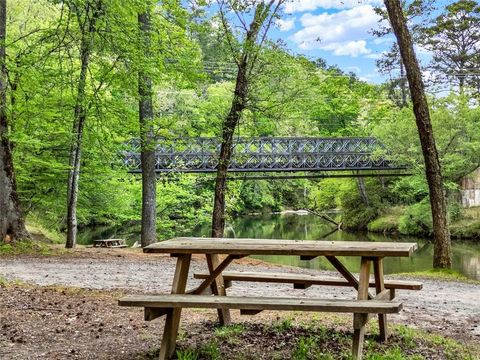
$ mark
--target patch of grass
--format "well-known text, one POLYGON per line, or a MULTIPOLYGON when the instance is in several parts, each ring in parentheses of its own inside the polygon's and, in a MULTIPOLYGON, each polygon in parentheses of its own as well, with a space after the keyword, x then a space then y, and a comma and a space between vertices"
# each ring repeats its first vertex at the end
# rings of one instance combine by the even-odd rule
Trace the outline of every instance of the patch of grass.
MULTIPOLYGON (((197 329, 189 339, 184 342, 180 359, 210 359, 214 360, 227 359, 246 359, 251 360, 260 358, 265 359, 322 360, 351 360, 352 330, 339 329, 335 326, 315 326, 316 320, 301 326, 292 324, 291 320, 286 322, 282 321, 270 324, 248 323, 242 323, 242 336, 237 336, 234 345, 228 341, 220 341, 215 336, 219 328, 208 327, 197 329), (210 330, 212 338, 207 335, 210 330), (199 341, 196 334, 203 340, 199 341), (276 325, 276 331, 273 330, 276 325)), ((480 350, 472 345, 462 344, 453 340, 437 335, 432 335, 420 330, 401 325, 390 327, 391 335, 387 343, 378 342, 376 332, 368 331, 365 339, 363 355, 365 360, 425 360, 436 358, 441 354, 448 360, 473 360, 479 358, 480 350)), ((236 326, 229 326, 227 331, 221 330, 225 340, 237 334, 237 330, 231 331, 236 326)))
POLYGON ((232 325, 217 327, 214 332, 217 338, 225 340, 230 343, 236 343, 239 335, 243 334, 246 330, 245 326, 241 324, 232 324, 232 325))
POLYGON ((285 318, 281 320, 276 322, 272 325, 272 328, 273 332, 277 333, 281 333, 287 331, 291 329, 293 325, 293 319, 291 318, 285 318))
POLYGON ((176 356, 178 360, 197 360, 199 359, 199 355, 195 350, 187 349, 185 350, 179 350, 176 352, 176 356))
POLYGON ((480 284, 480 281, 468 278, 464 275, 457 271, 452 269, 431 269, 429 270, 416 272, 412 272, 400 273, 396 275, 409 276, 423 278, 435 279, 449 281, 459 281, 476 284, 480 284))
POLYGON ((213 360, 219 360, 223 357, 221 357, 221 353, 218 344, 214 341, 213 341, 206 344, 200 348, 200 353, 206 357, 207 358, 213 360))
POLYGON ((27 230, 31 235, 33 239, 40 242, 60 244, 65 243, 65 235, 58 231, 51 228, 48 228, 42 224, 39 220, 32 216, 28 216, 26 220, 26 226, 27 230))
POLYGON ((23 241, 18 241, 14 243, 3 244, 5 243, 0 244, 0 256, 9 256, 27 254, 32 254, 51 255, 52 251, 46 244, 33 241, 29 240, 25 240, 23 241))
POLYGON ((397 334, 400 336, 404 344, 409 348, 413 348, 415 345, 415 340, 418 335, 417 336, 417 331, 411 328, 404 326, 397 326, 396 329, 397 334))
POLYGON ((398 347, 393 347, 395 348, 385 350, 384 352, 369 354, 365 357, 365 360, 422 360, 426 360, 423 356, 419 355, 405 355, 402 350, 398 347))
POLYGON ((317 346, 315 337, 311 336, 307 338, 303 337, 300 338, 293 352, 292 357, 293 360, 306 360, 310 358, 313 353, 316 349, 317 346))

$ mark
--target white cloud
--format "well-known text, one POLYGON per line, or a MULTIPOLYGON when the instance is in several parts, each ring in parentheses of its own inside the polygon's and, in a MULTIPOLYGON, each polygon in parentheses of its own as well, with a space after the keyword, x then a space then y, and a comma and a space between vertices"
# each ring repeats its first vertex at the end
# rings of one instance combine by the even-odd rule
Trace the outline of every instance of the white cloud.
POLYGON ((362 40, 356 41, 351 41, 339 43, 335 42, 330 43, 322 47, 323 50, 328 50, 333 51, 333 54, 339 56, 348 56, 357 57, 360 55, 368 54, 372 51, 366 48, 366 41, 362 40))
POLYGON ((379 5, 383 2, 380 0, 346 0, 342 1, 336 0, 294 0, 285 4, 285 11, 288 13, 302 12, 309 11, 313 11, 320 8, 327 9, 347 9, 367 4, 368 5, 379 5))
POLYGON ((367 58, 376 60, 381 58, 381 57, 388 52, 384 51, 380 52, 382 53, 371 53, 365 56, 367 58))
POLYGON ((300 18, 302 29, 294 34, 291 38, 299 47, 305 50, 316 49, 331 51, 336 55, 347 55, 354 56, 370 54, 371 50, 367 48, 367 44, 366 39, 371 38, 369 32, 371 28, 376 26, 380 18, 375 12, 371 5, 362 5, 354 8, 332 13, 325 12, 318 15, 307 13, 300 18))
POLYGON ((291 30, 295 27, 295 18, 291 18, 291 19, 284 20, 282 19, 278 19, 276 22, 280 30, 280 31, 285 32, 291 30))

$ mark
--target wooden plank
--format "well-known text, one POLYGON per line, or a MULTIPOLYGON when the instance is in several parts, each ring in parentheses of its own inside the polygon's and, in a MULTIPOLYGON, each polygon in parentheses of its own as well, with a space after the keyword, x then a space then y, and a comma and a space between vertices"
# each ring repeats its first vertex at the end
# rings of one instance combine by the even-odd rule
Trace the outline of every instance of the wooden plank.
POLYGON ((240 315, 255 315, 263 311, 264 310, 254 310, 240 309, 240 315))
MULTIPOLYGON (((167 360, 173 355, 175 348, 181 314, 181 308, 174 308, 172 311, 168 312, 165 323, 159 356, 159 360, 167 360)), ((185 291, 188 278, 188 274, 191 260, 191 255, 184 255, 178 257, 172 285, 172 294, 183 294, 185 291)), ((175 295, 178 296, 185 296, 183 295, 175 295)))
MULTIPOLYGON (((352 356, 354 360, 359 360, 362 358, 362 354, 365 331, 365 326, 368 320, 368 313, 372 313, 372 311, 366 311, 362 314, 354 314, 354 330, 352 350, 352 356)), ((369 296, 368 287, 369 289, 370 262, 369 258, 365 257, 362 257, 361 261, 359 278, 358 285, 358 301, 363 301, 368 300, 369 296)), ((366 301, 371 303, 375 303, 378 301, 366 301)))
POLYGON ((171 308, 175 309, 182 308, 240 309, 249 310, 272 310, 329 312, 352 313, 397 313, 403 308, 400 302, 385 301, 329 299, 295 298, 255 297, 219 296, 189 295, 185 294, 183 295, 167 294, 165 295, 130 295, 119 299, 118 304, 121 306, 140 307, 159 308, 171 308))
POLYGON ((170 240, 153 244, 144 248, 144 252, 160 253, 215 254, 258 255, 287 255, 310 256, 371 256, 375 257, 396 256, 410 256, 417 247, 417 243, 372 242, 327 241, 287 240, 263 239, 239 239, 217 238, 175 238, 170 240))
MULTIPOLYGON (((385 289, 384 281, 383 260, 381 258, 373 260, 374 268, 375 286, 377 295, 383 293, 385 289)), ((379 327, 380 339, 382 341, 386 341, 388 337, 388 331, 387 318, 386 314, 378 314, 379 327)))
MULTIPOLYGON (((188 293, 199 295, 203 293, 205 289, 206 289, 215 282, 216 279, 220 276, 222 271, 234 260, 239 258, 242 256, 234 255, 228 255, 221 263, 217 264, 213 264, 212 254, 206 258, 208 263, 208 258, 210 258, 209 268, 211 272, 205 280, 195 289, 188 293)), ((219 261, 217 260, 215 263, 219 261)))
MULTIPOLYGON (((332 264, 349 283, 352 286, 358 291, 359 287, 359 281, 336 257, 332 256, 326 256, 327 260, 332 264)), ((373 298, 373 294, 372 296, 368 291, 368 284, 367 287, 367 298, 373 298)), ((362 261, 365 259, 369 260, 367 259, 369 258, 363 258, 362 256, 362 261)))
MULTIPOLYGON (((219 275, 211 285, 211 290, 214 295, 226 296, 226 287, 222 275, 219 275)), ((216 254, 207 254, 206 257, 209 270, 209 276, 212 276, 217 268, 219 267, 220 263, 220 257, 216 254)), ((218 316, 220 324, 224 326, 231 324, 231 315, 229 309, 217 309, 218 316)))
POLYGON ((144 320, 147 321, 151 321, 155 319, 164 315, 167 315, 170 311, 171 313, 171 309, 148 308, 147 308, 148 307, 144 308, 144 320))
MULTIPOLYGON (((222 273, 226 288, 230 287, 226 284, 233 281, 255 282, 276 283, 287 283, 303 285, 343 286, 351 286, 349 282, 344 278, 330 277, 306 274, 284 273, 247 272, 233 271, 226 271, 222 273)), ((390 289, 421 290, 424 285, 420 282, 412 281, 390 280, 385 280, 384 283, 385 288, 390 289)), ((194 278, 199 279, 204 279, 208 277, 209 273, 194 273, 194 278)), ((368 287, 375 287, 375 280, 371 280, 368 287)))

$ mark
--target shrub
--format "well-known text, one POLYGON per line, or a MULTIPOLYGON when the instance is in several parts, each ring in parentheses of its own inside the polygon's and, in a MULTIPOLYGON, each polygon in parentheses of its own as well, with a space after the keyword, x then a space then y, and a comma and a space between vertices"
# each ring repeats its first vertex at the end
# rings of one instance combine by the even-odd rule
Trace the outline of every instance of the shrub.
POLYGON ((432 218, 431 214, 430 205, 426 199, 420 202, 410 206, 406 209, 405 213, 400 217, 399 224, 399 231, 403 234, 424 236, 428 236, 432 235, 432 218))

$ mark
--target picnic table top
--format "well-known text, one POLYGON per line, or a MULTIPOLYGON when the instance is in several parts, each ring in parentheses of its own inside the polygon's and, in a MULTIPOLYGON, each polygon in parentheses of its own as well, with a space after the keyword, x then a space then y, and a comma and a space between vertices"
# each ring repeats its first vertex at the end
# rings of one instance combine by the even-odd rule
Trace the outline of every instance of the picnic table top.
POLYGON ((265 239, 219 238, 178 237, 168 240, 151 244, 143 249, 144 252, 149 253, 192 254, 217 254, 240 255, 292 255, 315 256, 364 256, 381 257, 392 256, 409 257, 417 248, 417 243, 385 242, 364 242, 342 241, 326 241, 265 239))

